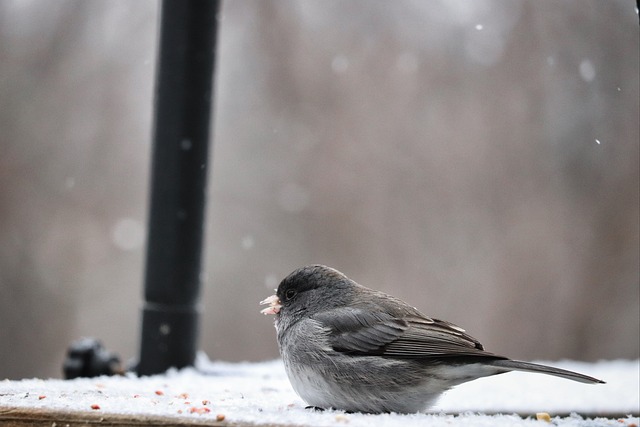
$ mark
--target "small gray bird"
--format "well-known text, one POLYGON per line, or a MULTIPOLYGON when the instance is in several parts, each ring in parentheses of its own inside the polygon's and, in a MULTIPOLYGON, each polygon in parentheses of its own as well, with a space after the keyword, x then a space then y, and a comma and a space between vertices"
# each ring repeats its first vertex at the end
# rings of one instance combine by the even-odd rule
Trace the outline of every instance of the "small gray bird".
POLYGON ((603 381, 582 374, 547 366, 513 360, 485 351, 482 345, 458 326, 426 316, 415 308, 390 295, 361 286, 338 271, 322 265, 311 265, 295 270, 280 283, 276 293, 260 303, 269 305, 261 313, 274 315, 279 347, 290 382, 298 395, 313 407, 338 409, 351 412, 380 413, 390 412, 409 413, 424 411, 432 405, 443 392, 459 384, 479 378, 516 370, 548 374, 585 383, 603 383, 603 381))

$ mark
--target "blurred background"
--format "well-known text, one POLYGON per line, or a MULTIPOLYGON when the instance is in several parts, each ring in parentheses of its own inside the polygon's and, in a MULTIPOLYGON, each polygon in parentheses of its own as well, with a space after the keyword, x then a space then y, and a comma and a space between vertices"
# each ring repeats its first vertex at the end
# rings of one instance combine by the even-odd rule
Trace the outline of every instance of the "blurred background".
MULTIPOLYGON (((200 347, 213 359, 258 361, 278 357, 272 318, 261 317, 258 304, 291 270, 308 263, 332 265, 363 285, 393 293, 429 314, 461 325, 494 352, 521 359, 610 359, 639 357, 639 19, 633 0, 447 0, 435 1, 233 0, 222 5, 209 195, 200 347)), ((0 378, 59 377, 66 346, 80 336, 96 336, 125 359, 137 356, 142 290, 158 1, 0 0, 0 378)))

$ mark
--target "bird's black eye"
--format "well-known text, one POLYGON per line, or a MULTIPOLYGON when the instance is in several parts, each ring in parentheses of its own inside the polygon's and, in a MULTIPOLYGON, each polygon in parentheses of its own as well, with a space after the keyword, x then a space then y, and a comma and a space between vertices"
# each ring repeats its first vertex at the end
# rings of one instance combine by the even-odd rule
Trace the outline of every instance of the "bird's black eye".
POLYGON ((292 289, 288 289, 285 293, 285 299, 287 300, 291 300, 297 294, 296 290, 292 289))

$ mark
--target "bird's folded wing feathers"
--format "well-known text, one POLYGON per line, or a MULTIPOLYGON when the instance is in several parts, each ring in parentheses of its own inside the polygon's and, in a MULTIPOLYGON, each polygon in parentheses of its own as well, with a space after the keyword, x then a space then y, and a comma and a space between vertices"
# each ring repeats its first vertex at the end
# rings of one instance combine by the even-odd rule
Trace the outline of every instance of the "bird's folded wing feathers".
POLYGON ((384 312, 347 307, 315 315, 315 319, 330 331, 328 339, 334 350, 345 353, 361 355, 374 355, 393 358, 408 359, 423 359, 462 356, 483 356, 497 358, 502 358, 484 351, 481 344, 458 327, 447 322, 411 314, 400 316, 384 312))

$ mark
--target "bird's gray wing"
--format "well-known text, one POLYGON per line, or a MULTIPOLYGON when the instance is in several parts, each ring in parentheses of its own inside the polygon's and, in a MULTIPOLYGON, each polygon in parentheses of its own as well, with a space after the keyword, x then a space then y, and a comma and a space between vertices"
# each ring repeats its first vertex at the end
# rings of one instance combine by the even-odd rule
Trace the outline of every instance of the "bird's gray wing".
POLYGON ((426 317, 418 313, 391 313, 363 308, 344 307, 320 313, 314 316, 329 332, 329 342, 333 349, 339 352, 357 355, 373 355, 392 358, 407 359, 422 359, 464 356, 485 356, 495 358, 503 358, 484 351, 480 343, 460 328, 450 323, 426 317))

